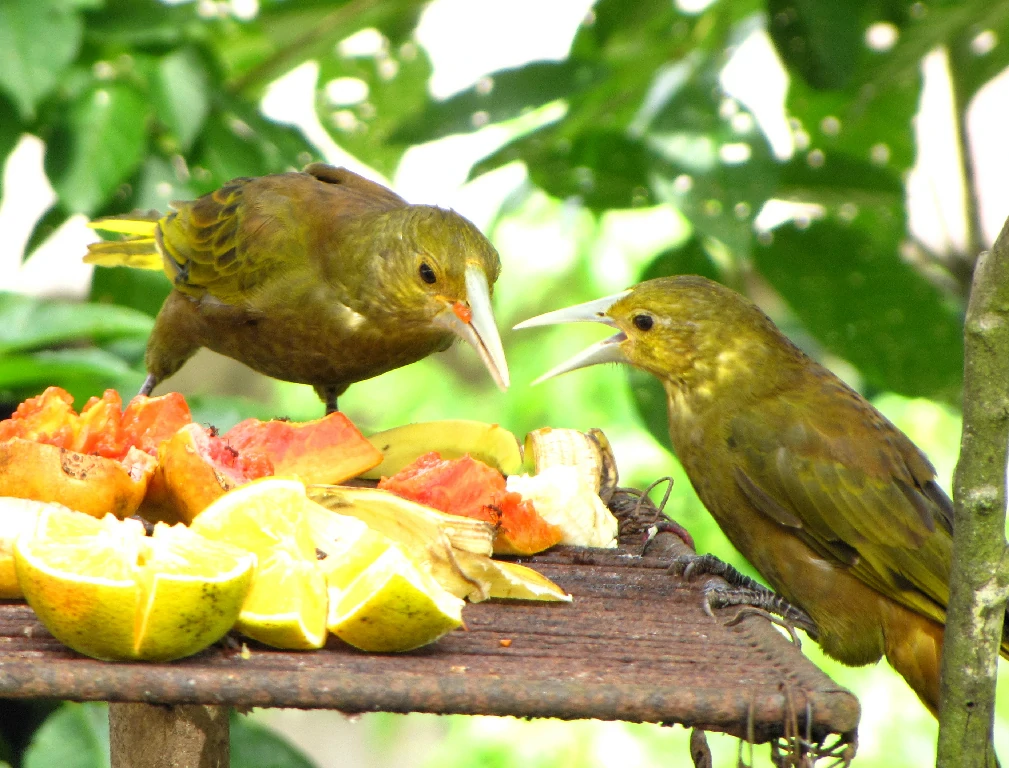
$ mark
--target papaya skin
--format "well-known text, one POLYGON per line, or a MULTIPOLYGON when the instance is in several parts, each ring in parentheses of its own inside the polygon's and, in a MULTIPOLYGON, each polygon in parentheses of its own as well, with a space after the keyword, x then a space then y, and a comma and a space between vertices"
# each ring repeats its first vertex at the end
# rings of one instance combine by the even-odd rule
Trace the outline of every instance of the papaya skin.
POLYGON ((0 443, 0 495, 46 502, 56 502, 96 517, 101 517, 108 513, 123 518, 133 515, 140 506, 155 468, 155 459, 138 450, 132 449, 122 461, 80 453, 51 445, 17 438, 0 443))

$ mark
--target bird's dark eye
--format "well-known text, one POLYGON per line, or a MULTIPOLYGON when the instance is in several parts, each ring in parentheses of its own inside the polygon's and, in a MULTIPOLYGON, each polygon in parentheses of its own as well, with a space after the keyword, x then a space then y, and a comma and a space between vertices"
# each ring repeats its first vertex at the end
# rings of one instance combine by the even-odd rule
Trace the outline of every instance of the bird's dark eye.
POLYGON ((433 269, 427 262, 421 262, 419 269, 419 275, 424 282, 428 284, 434 284, 437 278, 433 269))
POLYGON ((637 329, 643 331, 647 331, 651 329, 654 322, 653 317, 647 314, 639 314, 634 316, 632 322, 637 329))

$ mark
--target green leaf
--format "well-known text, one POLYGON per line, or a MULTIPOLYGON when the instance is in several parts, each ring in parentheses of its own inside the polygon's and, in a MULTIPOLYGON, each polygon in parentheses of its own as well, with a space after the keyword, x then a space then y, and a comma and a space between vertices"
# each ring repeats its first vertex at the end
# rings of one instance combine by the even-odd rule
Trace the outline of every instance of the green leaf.
POLYGON ((818 89, 842 88, 848 84, 855 72, 859 58, 865 52, 864 31, 866 27, 865 14, 869 4, 867 0, 852 0, 842 3, 826 3, 815 0, 768 0, 767 14, 771 20, 769 32, 786 64, 803 76, 809 84, 818 89))
POLYGON ((49 142, 45 157, 46 171, 59 197, 60 204, 65 210, 90 214, 100 209, 141 163, 145 151, 148 104, 137 90, 117 82, 90 88, 76 99, 49 142))
POLYGON ((407 147, 397 136, 400 125, 415 118, 429 103, 427 86, 432 70, 426 52, 415 43, 408 43, 386 56, 360 58, 330 57, 320 62, 319 91, 316 102, 316 109, 322 123, 341 147, 386 175, 392 175, 407 147), (356 78, 368 86, 368 97, 357 105, 334 105, 327 97, 326 85, 336 78, 356 78))
POLYGON ((779 169, 763 136, 756 133, 740 136, 723 131, 715 134, 697 134, 683 133, 651 137, 650 145, 668 161, 667 169, 652 174, 652 184, 657 198, 673 204, 683 212, 698 233, 716 240, 726 246, 734 259, 744 259, 749 255, 753 240, 753 220, 766 200, 772 197, 777 185, 779 169), (726 159, 721 155, 729 145, 744 154, 743 159, 726 159))
MULTIPOLYGON (((0 92, 0 168, 5 167, 7 158, 18 142, 25 129, 13 104, 4 94, 0 92)), ((0 198, 3 194, 3 174, 0 172, 0 198)))
POLYGON ((837 151, 825 156, 822 164, 811 165, 806 157, 796 157, 781 166, 781 172, 776 197, 794 201, 815 203, 828 207, 878 205, 889 207, 899 207, 903 204, 905 189, 901 176, 893 169, 852 157, 843 152, 837 151))
MULTIPOLYGON (((1006 66, 1005 42, 1009 37, 1009 5, 1002 3, 989 3, 967 4, 971 11, 968 25, 963 25, 948 42, 949 64, 952 79, 957 86, 960 109, 965 109, 970 100, 984 85, 1003 72, 1006 66)), ((966 17, 968 9, 962 9, 966 17)))
POLYGON ((27 260, 34 252, 40 246, 66 222, 71 215, 61 207, 58 201, 55 205, 47 210, 34 225, 25 246, 23 254, 23 260, 27 260))
POLYGON ((431 102, 418 114, 405 121, 392 135, 393 141, 417 144, 457 133, 467 133, 482 124, 499 122, 518 116, 527 110, 570 95, 576 91, 599 85, 605 71, 594 62, 569 60, 561 62, 534 62, 518 68, 496 72, 478 85, 440 102, 431 102))
POLYGON ((0 79, 0 88, 14 101, 24 121, 33 120, 38 104, 58 85, 61 75, 77 54, 81 43, 82 23, 79 15, 63 4, 49 0, 33 0, 29 2, 7 1, 0 3, 0 79))
POLYGON ((300 751, 275 732, 242 716, 231 714, 231 768, 315 768, 315 764, 300 751))
MULTIPOLYGON (((194 22, 198 21, 198 3, 192 2, 167 3, 161 2, 138 2, 134 0, 104 0, 99 10, 88 14, 85 41, 111 50, 161 46, 172 47, 177 46, 187 33, 192 33, 194 22)), ((210 26, 204 19, 201 24, 210 26)))
POLYGON ((700 239, 694 236, 678 247, 666 250, 657 255, 640 276, 640 282, 659 277, 678 275, 700 275, 716 281, 723 282, 721 272, 708 253, 700 239))
POLYGON ((163 273, 151 270, 116 267, 95 267, 89 300, 93 303, 100 305, 112 304, 141 312, 150 317, 155 317, 172 289, 172 285, 163 273))
POLYGON ((6 355, 0 358, 0 400, 11 400, 18 402, 35 395, 48 386, 59 386, 70 392, 78 402, 84 402, 88 397, 99 395, 107 388, 114 388, 121 392, 133 392, 138 391, 144 379, 144 374, 131 368, 119 357, 101 349, 92 348, 6 355))
POLYGON ((128 201, 115 200, 116 209, 109 213, 116 213, 126 210, 154 210, 166 212, 172 201, 190 199, 197 196, 191 180, 187 177, 185 181, 181 180, 179 174, 171 163, 159 156, 148 156, 138 173, 131 181, 132 193, 128 201))
POLYGON ((55 765, 64 768, 108 768, 110 760, 107 705, 92 703, 79 704, 67 702, 47 718, 35 735, 24 755, 23 768, 50 768, 55 765))
POLYGON ((100 341, 125 336, 145 336, 150 333, 153 323, 149 317, 137 311, 121 307, 40 299, 12 293, 0 293, 0 354, 37 349, 48 346, 77 342, 84 340, 100 341))
POLYGON ((236 102, 228 104, 226 111, 215 111, 208 118, 199 142, 199 150, 193 168, 193 178, 190 185, 198 195, 209 192, 234 178, 242 176, 255 176, 296 170, 311 161, 314 154, 311 147, 297 129, 276 124, 266 119, 254 107, 236 102))
POLYGON ((256 20, 247 25, 241 36, 230 35, 222 52, 228 67, 237 78, 231 84, 232 92, 255 98, 269 82, 309 60, 318 60, 324 67, 339 42, 363 29, 375 28, 396 43, 406 39, 414 28, 424 4, 423 0, 386 0, 382 2, 334 3, 329 0, 301 0, 301 2, 272 2, 263 4, 256 20))
POLYGON ((659 163, 640 140, 610 130, 588 130, 578 133, 573 142, 565 138, 555 124, 511 144, 475 166, 474 175, 515 160, 526 162, 532 181, 546 192, 560 199, 578 198, 589 208, 600 211, 612 208, 631 208, 653 203, 649 182, 649 174, 659 163))
POLYGON ((179 149, 187 151, 199 133, 210 109, 209 81, 205 66, 193 48, 186 48, 175 51, 161 59, 158 65, 154 89, 156 110, 159 118, 167 125, 174 136, 179 149))
POLYGON ((903 394, 953 400, 959 396, 963 365, 962 308, 951 303, 913 267, 901 258, 899 247, 905 234, 903 215, 867 209, 850 223, 833 220, 815 221, 805 230, 789 225, 774 231, 771 243, 754 249, 754 264, 783 297, 806 327, 827 349, 856 365, 870 386, 903 394))
POLYGON ((627 366, 628 384, 632 400, 645 426, 657 442, 672 451, 669 429, 667 396, 662 384, 655 376, 633 367, 627 366))

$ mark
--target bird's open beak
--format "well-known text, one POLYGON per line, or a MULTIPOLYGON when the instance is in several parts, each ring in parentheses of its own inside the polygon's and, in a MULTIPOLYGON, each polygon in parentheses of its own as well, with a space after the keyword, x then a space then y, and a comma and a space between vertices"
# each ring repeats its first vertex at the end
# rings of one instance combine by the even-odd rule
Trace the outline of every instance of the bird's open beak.
POLYGON ((489 287, 485 272, 478 265, 468 265, 465 272, 468 305, 464 302, 453 302, 434 318, 434 322, 448 329, 471 345, 478 353, 494 381, 502 391, 509 387, 509 374, 503 348, 492 311, 489 287))
MULTIPOLYGON (((607 310, 618 301, 626 296, 630 291, 620 293, 551 312, 528 319, 514 326, 515 330, 531 327, 576 322, 596 322, 615 327, 616 323, 606 314, 607 310)), ((628 337, 622 332, 593 345, 542 375, 532 382, 532 386, 566 372, 602 363, 625 363, 629 362, 620 345, 628 337)))

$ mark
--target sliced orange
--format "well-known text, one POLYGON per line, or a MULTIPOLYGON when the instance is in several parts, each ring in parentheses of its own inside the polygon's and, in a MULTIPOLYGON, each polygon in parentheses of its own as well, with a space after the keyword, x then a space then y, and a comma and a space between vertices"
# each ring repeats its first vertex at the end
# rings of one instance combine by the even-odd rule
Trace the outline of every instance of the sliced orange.
POLYGON ((323 647, 326 639, 327 589, 325 576, 318 562, 310 524, 305 509, 314 504, 306 497, 304 485, 298 480, 271 477, 257 480, 228 492, 215 501, 193 520, 191 529, 211 539, 232 544, 255 554, 259 560, 252 586, 238 619, 237 629, 250 637, 271 646, 288 649, 311 649, 323 647))
POLYGON ((151 537, 146 536, 138 520, 118 520, 109 514, 101 519, 48 504, 33 527, 20 534, 15 545, 15 564, 18 581, 28 603, 54 637, 80 653, 104 660, 171 660, 194 654, 222 637, 235 622, 251 583, 255 559, 243 550, 206 539, 181 525, 172 527, 159 523, 151 537))

